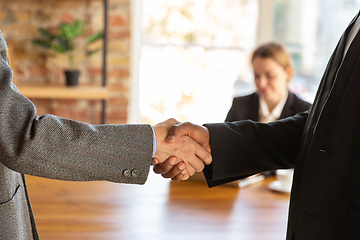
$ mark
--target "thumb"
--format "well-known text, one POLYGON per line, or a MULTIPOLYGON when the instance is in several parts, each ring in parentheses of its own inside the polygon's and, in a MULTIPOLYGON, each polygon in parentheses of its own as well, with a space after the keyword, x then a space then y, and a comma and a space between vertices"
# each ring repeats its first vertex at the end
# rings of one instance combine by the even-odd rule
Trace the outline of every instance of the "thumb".
POLYGON ((170 143, 172 143, 176 141, 181 135, 182 134, 179 134, 178 126, 175 125, 173 126, 169 129, 168 134, 166 140, 170 143))
POLYGON ((179 138, 184 135, 189 135, 189 134, 191 131, 191 126, 193 126, 189 123, 179 123, 181 124, 177 124, 171 127, 168 132, 168 136, 167 136, 166 140, 171 143, 176 141, 179 138))

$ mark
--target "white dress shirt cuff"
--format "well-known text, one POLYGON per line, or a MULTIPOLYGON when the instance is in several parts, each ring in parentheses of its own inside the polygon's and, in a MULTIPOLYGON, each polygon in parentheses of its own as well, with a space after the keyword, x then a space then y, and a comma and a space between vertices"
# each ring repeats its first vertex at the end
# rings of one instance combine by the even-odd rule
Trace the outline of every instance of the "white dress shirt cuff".
POLYGON ((156 134, 154 129, 152 125, 151 127, 153 132, 153 152, 152 156, 153 158, 155 154, 157 149, 157 145, 156 134))

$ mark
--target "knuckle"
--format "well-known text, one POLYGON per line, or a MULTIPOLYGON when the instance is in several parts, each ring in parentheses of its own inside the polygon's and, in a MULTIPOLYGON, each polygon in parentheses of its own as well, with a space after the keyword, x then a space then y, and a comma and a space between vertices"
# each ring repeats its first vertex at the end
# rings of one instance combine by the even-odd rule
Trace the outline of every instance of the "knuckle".
POLYGON ((162 177, 166 178, 170 178, 171 177, 167 174, 169 173, 164 173, 166 174, 162 174, 162 177))

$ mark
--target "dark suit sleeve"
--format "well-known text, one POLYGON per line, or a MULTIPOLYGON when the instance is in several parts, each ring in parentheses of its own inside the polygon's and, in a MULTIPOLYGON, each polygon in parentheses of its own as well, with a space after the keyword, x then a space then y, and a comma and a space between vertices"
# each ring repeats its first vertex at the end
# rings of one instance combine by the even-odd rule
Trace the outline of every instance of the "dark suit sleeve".
POLYGON ((305 112, 291 117, 266 124, 259 123, 247 120, 230 123, 204 124, 210 130, 210 139, 213 161, 211 165, 206 166, 203 172, 210 187, 236 180, 249 176, 256 173, 283 168, 293 168, 295 164, 296 158, 308 112, 305 112))

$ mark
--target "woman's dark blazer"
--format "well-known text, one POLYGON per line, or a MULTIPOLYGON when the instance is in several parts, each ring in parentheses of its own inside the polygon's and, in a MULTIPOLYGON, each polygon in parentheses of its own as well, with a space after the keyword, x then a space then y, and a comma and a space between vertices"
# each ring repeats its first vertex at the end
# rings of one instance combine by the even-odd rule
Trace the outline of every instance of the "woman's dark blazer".
MULTIPOLYGON (((249 120, 258 121, 259 115, 259 95, 256 93, 252 93, 252 94, 244 96, 234 98, 232 106, 229 111, 225 120, 225 122, 230 122, 244 120, 249 120)), ((300 98, 295 94, 290 91, 283 109, 280 116, 280 119, 295 115, 295 114, 309 110, 311 104, 305 101, 300 98)))

